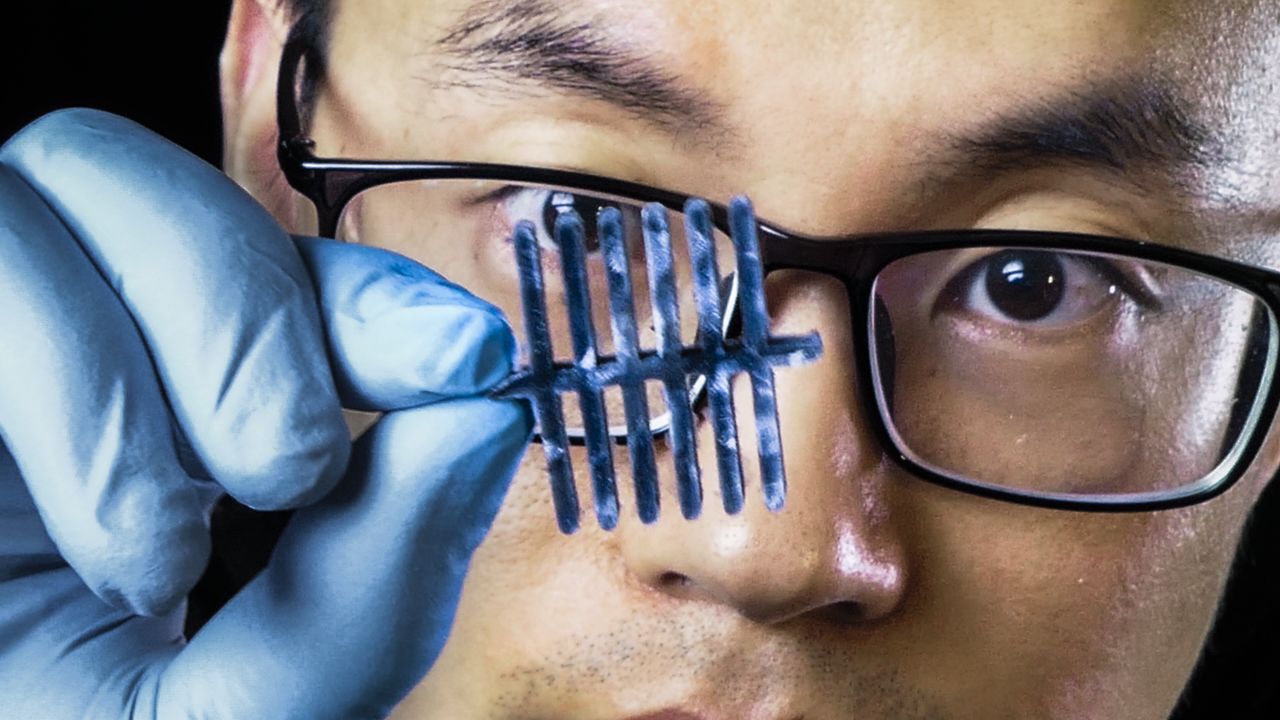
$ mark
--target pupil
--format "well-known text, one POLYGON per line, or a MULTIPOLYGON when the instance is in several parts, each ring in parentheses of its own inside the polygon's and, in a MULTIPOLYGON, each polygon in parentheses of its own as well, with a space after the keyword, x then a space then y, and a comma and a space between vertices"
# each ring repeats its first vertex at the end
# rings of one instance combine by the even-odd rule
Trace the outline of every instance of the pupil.
POLYGON ((543 207, 543 221, 548 233, 554 236, 555 220, 562 214, 576 210, 582 222, 584 233, 584 244, 586 252, 591 253, 599 249, 597 226, 597 214, 603 206, 596 202, 581 198, 570 193, 561 191, 552 191, 543 207))
POLYGON ((1065 291, 1063 266, 1054 253, 1027 251, 1003 251, 989 261, 986 277, 986 289, 993 304, 1000 312, 1013 319, 1024 321, 1032 321, 1042 319, 1054 311, 1061 301, 1065 291))

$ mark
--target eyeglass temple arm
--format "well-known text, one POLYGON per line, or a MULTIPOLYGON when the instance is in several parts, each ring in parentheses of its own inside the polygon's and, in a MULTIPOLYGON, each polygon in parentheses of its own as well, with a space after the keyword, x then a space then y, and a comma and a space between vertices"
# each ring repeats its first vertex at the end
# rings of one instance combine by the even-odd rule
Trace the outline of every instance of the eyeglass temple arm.
POLYGON ((310 148, 314 144, 303 135, 302 119, 297 96, 297 74, 303 58, 307 53, 308 46, 302 35, 300 25, 295 24, 289 31, 281 56, 277 88, 276 108, 279 137, 278 151, 282 157, 282 161, 288 159, 294 162, 281 162, 286 171, 297 164, 299 148, 310 148))

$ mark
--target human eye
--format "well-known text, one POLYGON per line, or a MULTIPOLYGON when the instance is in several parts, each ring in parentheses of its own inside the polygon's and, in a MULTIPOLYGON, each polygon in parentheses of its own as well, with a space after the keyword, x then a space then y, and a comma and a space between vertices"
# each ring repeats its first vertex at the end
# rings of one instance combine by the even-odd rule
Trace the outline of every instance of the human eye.
POLYGON ((493 192, 490 199, 495 203, 507 226, 512 229, 522 220, 533 223, 538 241, 546 249, 557 252, 559 248, 554 238, 554 228, 557 217, 575 211, 581 219, 584 227, 584 243, 588 254, 599 252, 599 243, 596 221, 599 211, 606 207, 620 207, 624 212, 624 222, 627 207, 597 196, 553 187, 506 185, 493 192))
POLYGON ((1142 278, 1121 259, 1087 253, 1026 249, 1003 249, 988 254, 964 267, 946 284, 935 305, 934 315, 945 313, 1006 331, 1043 333, 1069 331, 1093 326, 1109 317, 1115 317, 1127 301, 1149 308, 1156 304, 1155 297, 1142 278))

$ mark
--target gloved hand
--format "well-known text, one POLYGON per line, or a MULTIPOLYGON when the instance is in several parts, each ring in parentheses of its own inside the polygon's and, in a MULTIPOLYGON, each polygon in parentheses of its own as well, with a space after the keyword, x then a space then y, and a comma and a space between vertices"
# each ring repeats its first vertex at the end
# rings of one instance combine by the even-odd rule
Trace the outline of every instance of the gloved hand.
POLYGON ((218 171, 127 120, 78 109, 44 117, 0 148, 0 659, 0 718, 222 718, 250 719, 382 717, 425 674, 447 636, 468 561, 495 516, 532 427, 526 407, 479 396, 509 371, 514 340, 499 312, 409 260, 390 253, 318 239, 295 243, 260 206, 218 171), (260 510, 299 507, 265 569, 190 641, 181 634, 186 594, 202 572, 210 551, 207 527, 211 504, 223 491, 260 510), (390 412, 352 448, 339 409, 346 404, 390 412), (180 462, 174 439, 184 435, 210 479, 193 479, 180 462))

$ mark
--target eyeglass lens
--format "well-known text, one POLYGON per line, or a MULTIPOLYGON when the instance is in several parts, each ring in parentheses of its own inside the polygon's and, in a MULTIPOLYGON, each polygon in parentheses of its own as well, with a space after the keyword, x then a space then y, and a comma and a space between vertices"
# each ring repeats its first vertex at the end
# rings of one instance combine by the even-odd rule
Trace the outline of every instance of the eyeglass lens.
POLYGON ((1227 282, 1178 267, 1117 255, 1037 248, 981 247, 923 253, 891 263, 875 279, 870 330, 877 380, 877 403, 896 444, 914 461, 941 474, 998 487, 1045 495, 1108 496, 1175 493, 1210 479, 1241 442, 1269 370, 1273 319, 1257 297, 1227 282))

